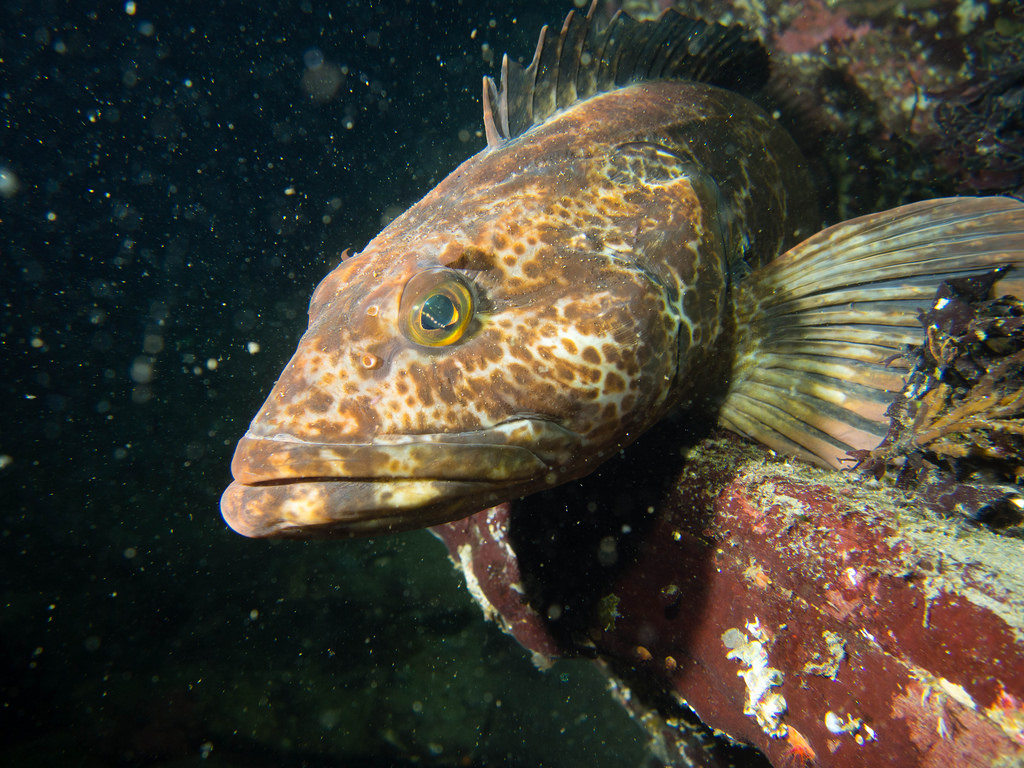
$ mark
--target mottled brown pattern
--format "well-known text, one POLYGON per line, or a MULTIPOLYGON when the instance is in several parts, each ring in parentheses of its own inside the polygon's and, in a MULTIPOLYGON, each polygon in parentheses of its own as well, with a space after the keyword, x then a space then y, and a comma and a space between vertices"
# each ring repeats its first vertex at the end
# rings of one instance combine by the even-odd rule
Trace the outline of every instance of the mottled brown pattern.
POLYGON ((301 491, 310 519, 330 520, 341 533, 419 526, 469 513, 490 503, 587 473, 603 458, 630 442, 677 404, 716 395, 730 360, 729 268, 736 262, 762 263, 809 228, 813 210, 796 149, 773 122, 736 94, 693 83, 655 81, 594 96, 497 148, 485 150, 467 161, 369 244, 326 277, 311 299, 309 328, 235 456, 236 478, 221 507, 236 530, 260 536, 304 525, 274 510, 289 496, 278 484, 268 502, 265 483, 288 475, 339 486, 317 494, 301 491), (466 336, 450 346, 420 347, 401 334, 399 308, 404 284, 424 268, 456 268, 474 287, 478 308, 466 336), (425 466, 456 435, 480 446, 475 452, 460 449, 459 460, 469 465, 514 463, 522 450, 541 458, 533 475, 496 480, 480 470, 480 483, 451 485, 452 473, 433 469, 434 486, 409 485, 404 478, 423 476, 407 456, 397 464, 389 459, 394 441, 415 441, 425 466), (501 432, 503 424, 524 419, 555 430, 545 451, 501 432), (308 443, 343 447, 361 460, 309 464, 308 443), (260 446, 270 441, 302 467, 259 466, 260 446))

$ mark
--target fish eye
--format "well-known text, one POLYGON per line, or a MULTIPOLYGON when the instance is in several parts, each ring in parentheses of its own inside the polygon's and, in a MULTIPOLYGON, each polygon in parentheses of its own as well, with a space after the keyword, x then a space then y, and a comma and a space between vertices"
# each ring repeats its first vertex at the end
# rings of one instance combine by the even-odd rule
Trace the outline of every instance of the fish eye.
POLYGON ((474 294, 467 280, 454 270, 441 268, 425 270, 414 275, 405 285, 400 301, 400 310, 403 334, 417 344, 435 347, 451 345, 463 337, 474 315, 474 294))

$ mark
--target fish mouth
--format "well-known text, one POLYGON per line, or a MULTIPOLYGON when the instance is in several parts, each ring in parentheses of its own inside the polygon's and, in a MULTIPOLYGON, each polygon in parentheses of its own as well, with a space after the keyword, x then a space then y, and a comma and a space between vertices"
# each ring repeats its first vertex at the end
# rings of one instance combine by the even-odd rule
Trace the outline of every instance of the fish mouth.
POLYGON ((219 502, 223 518, 233 530, 248 537, 357 537, 417 528, 451 521, 519 495, 565 481, 559 470, 575 454, 581 436, 552 422, 536 418, 518 418, 487 429, 447 434, 379 436, 370 444, 309 443, 288 435, 259 435, 250 430, 238 443, 232 463, 233 480, 219 502))

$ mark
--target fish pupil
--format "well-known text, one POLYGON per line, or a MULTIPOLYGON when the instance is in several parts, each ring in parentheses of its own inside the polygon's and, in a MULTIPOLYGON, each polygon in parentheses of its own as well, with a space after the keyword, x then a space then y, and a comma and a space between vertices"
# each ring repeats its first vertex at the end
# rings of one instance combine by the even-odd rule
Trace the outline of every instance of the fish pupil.
POLYGON ((427 331, 444 329, 456 324, 459 319, 459 311, 454 301, 449 297, 443 294, 435 294, 424 301, 420 313, 420 323, 422 328, 427 331))

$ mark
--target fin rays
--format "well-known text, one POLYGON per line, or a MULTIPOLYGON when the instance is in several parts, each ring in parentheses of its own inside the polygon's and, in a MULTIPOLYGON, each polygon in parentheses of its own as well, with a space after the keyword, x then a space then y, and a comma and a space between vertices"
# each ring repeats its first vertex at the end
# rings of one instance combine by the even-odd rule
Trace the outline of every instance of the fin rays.
POLYGON ((1008 198, 948 198, 913 204, 845 222, 818 233, 751 275, 736 291, 737 357, 730 392, 723 407, 722 421, 728 427, 781 451, 836 467, 843 466, 848 450, 875 448, 887 431, 886 409, 903 386, 906 363, 900 359, 900 350, 923 341, 920 313, 929 307, 940 284, 947 279, 1013 266, 994 286, 994 294, 1019 293, 1024 262, 1024 204, 1008 198))
POLYGON ((558 35, 553 35, 547 26, 542 29, 531 64, 524 68, 506 56, 502 59, 500 88, 491 77, 484 77, 483 92, 484 125, 489 148, 520 135, 556 112, 590 97, 630 83, 658 79, 688 79, 716 85, 747 93, 761 87, 768 77, 768 57, 761 44, 744 38, 743 29, 692 19, 668 8, 656 21, 637 21, 620 10, 604 28, 599 30, 595 0, 585 15, 570 10, 558 35))

